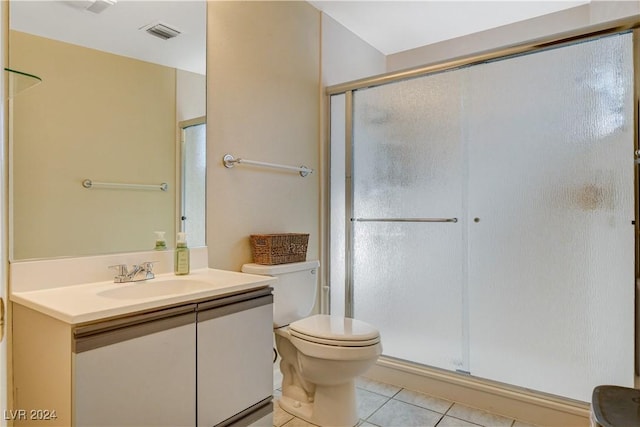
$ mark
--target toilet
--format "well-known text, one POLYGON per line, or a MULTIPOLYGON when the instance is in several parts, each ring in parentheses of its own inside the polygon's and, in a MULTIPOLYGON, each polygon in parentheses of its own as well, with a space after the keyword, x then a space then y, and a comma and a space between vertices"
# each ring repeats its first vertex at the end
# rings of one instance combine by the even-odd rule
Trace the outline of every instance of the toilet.
POLYGON ((274 331, 277 350, 281 357, 280 368, 282 375, 282 396, 279 401, 280 407, 290 414, 316 425, 325 427, 344 426, 355 426, 358 421, 355 396, 355 378, 364 373, 373 365, 383 350, 378 330, 367 323, 354 319, 331 315, 310 315, 316 301, 318 260, 295 263, 275 265, 244 264, 241 270, 246 273, 273 276, 279 278, 274 285, 274 331))

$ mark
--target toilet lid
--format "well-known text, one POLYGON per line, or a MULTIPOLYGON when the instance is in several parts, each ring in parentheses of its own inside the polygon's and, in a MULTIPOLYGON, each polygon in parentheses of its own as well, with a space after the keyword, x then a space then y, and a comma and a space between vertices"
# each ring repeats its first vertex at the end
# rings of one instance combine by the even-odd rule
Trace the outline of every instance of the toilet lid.
POLYGON ((289 325, 290 333, 294 336, 321 344, 343 346, 364 346, 377 344, 380 340, 379 331, 372 326, 362 321, 354 319, 338 316, 322 315, 315 315, 294 322, 289 325))

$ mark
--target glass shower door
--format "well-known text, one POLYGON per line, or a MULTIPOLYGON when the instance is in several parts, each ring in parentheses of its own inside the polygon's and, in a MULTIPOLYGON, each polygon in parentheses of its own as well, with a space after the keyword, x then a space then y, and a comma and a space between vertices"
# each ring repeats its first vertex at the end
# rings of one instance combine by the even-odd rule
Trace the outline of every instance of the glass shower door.
POLYGON ((632 33, 614 35, 353 91, 351 165, 347 165, 347 212, 351 206, 346 271, 353 316, 380 328, 384 355, 445 369, 469 372, 474 376, 588 402, 593 388, 600 384, 634 385, 635 212, 634 153, 634 66, 632 33))
POLYGON ((181 231, 186 232, 189 246, 194 247, 206 246, 206 149, 206 123, 202 122, 188 125, 182 129, 183 134, 182 141, 182 171, 181 181, 182 185, 181 198, 181 231))
POLYGON ((468 108, 469 208, 469 274, 470 374, 589 402, 593 387, 599 384, 633 385, 634 325, 634 262, 633 67, 631 34, 625 34, 472 67, 466 104, 468 108))
POLYGON ((352 271, 354 317, 375 325, 381 333, 385 355, 447 369, 466 369, 462 302, 465 282, 461 261, 464 257, 462 228, 463 220, 463 181, 461 135, 458 119, 460 115, 461 73, 443 73, 428 79, 407 80, 396 84, 359 90, 354 93, 353 110, 353 199, 352 224, 353 242, 352 271))

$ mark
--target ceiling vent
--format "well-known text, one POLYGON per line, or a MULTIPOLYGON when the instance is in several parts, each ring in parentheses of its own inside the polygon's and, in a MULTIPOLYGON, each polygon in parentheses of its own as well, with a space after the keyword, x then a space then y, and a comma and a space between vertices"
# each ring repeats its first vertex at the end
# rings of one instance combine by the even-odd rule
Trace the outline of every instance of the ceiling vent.
POLYGON ((118 0, 94 0, 85 10, 98 14, 102 12, 109 7, 115 5, 117 1, 118 0))
POLYGON ((148 33, 152 35, 165 40, 173 38, 182 33, 175 28, 169 26, 169 25, 161 23, 156 23, 142 28, 148 33))

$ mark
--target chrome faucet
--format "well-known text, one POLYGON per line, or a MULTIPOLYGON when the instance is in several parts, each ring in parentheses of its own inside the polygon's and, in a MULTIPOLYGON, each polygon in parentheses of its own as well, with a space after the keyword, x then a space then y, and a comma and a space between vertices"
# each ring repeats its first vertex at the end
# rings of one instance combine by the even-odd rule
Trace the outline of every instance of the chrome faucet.
POLYGON ((153 267, 154 262, 144 262, 138 265, 133 265, 130 272, 126 264, 121 264, 109 266, 109 268, 116 269, 117 273, 114 279, 114 283, 121 283, 141 281, 152 279, 154 278, 153 267))

